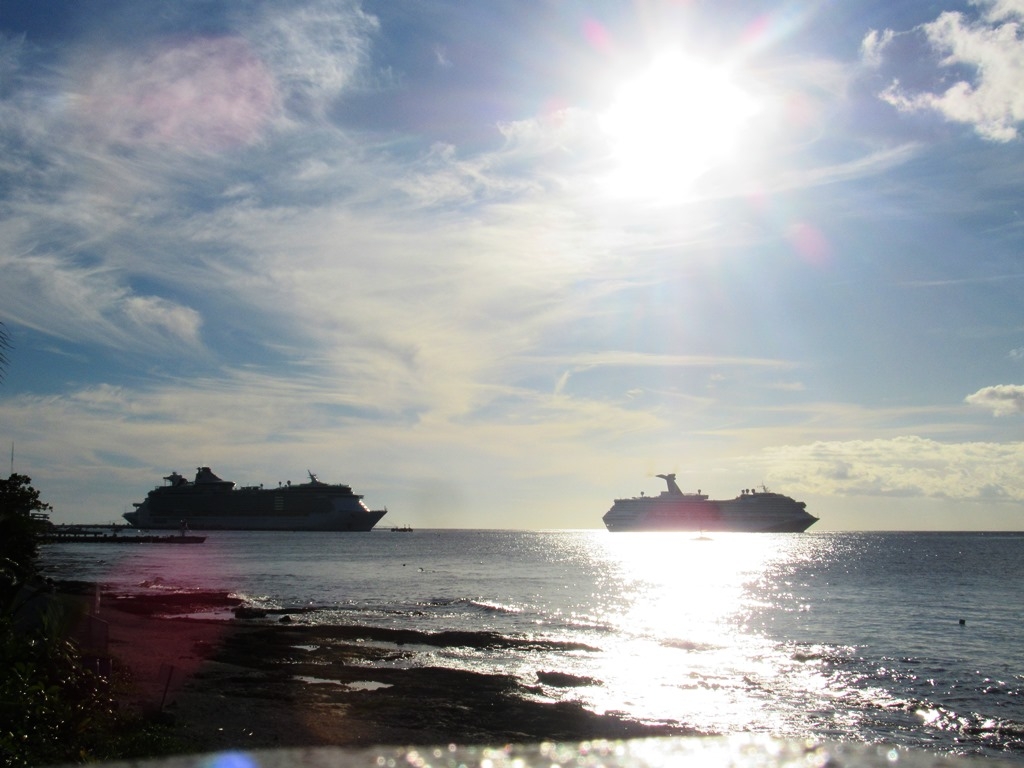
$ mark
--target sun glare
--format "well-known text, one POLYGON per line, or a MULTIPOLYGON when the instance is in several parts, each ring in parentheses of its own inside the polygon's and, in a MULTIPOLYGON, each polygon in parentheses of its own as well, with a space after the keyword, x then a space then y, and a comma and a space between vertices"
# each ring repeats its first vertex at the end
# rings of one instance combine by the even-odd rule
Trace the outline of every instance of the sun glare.
POLYGON ((617 195, 659 198, 687 191, 698 178, 713 168, 735 161, 738 144, 744 130, 759 108, 757 100, 734 82, 729 69, 676 52, 661 56, 636 77, 622 84, 610 106, 601 117, 600 125, 609 142, 614 166, 608 180, 608 187, 617 195))

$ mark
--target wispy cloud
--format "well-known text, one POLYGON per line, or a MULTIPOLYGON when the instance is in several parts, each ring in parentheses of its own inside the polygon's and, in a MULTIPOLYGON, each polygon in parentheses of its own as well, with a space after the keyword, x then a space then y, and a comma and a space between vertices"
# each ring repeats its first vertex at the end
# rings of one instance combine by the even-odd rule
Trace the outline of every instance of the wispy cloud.
POLYGON ((249 38, 272 73, 283 96, 283 102, 291 117, 297 120, 325 118, 334 101, 347 90, 360 87, 360 77, 371 79, 365 71, 371 38, 379 28, 377 19, 361 10, 358 3, 347 0, 339 2, 316 1, 292 6, 287 13, 281 13, 272 5, 264 6, 253 20, 240 9, 236 9, 240 30, 249 38))
POLYGON ((143 50, 99 54, 96 58, 79 60, 69 106, 74 120, 87 132, 86 139, 124 145, 158 145, 186 151, 216 150, 257 142, 280 110, 278 89, 272 73, 244 39, 237 37, 213 37, 152 43, 143 50))
POLYGON ((137 294, 125 288, 106 268, 69 265, 52 256, 20 254, 5 259, 0 253, 0 265, 5 277, 5 311, 20 323, 57 337, 82 343, 96 343, 115 349, 138 351, 167 348, 194 354, 201 351, 201 318, 195 310, 158 296, 137 294))

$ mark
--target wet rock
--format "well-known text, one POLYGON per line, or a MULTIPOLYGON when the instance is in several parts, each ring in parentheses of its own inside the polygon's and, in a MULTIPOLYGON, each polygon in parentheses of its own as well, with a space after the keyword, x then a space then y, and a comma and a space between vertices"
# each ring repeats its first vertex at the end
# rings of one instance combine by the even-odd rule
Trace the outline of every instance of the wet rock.
POLYGON ((267 610, 245 606, 241 606, 234 609, 234 614, 236 618, 243 619, 254 619, 265 618, 268 614, 267 610))
POLYGON ((567 673, 555 671, 547 671, 537 670, 537 679, 543 684, 555 687, 578 687, 600 685, 601 682, 592 678, 584 676, 579 676, 567 673))

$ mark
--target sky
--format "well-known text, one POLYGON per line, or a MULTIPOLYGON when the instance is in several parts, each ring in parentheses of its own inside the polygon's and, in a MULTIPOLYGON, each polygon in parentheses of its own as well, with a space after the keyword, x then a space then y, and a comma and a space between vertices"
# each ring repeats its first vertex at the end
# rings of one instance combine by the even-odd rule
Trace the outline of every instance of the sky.
POLYGON ((881 0, 590 2, 542 0, 436 1, 7 0, 0 5, 0 318, 11 340, 0 386, 0 444, 15 472, 30 476, 58 522, 112 522, 174 470, 190 475, 201 464, 242 485, 306 479, 348 483, 392 523, 428 528, 598 528, 613 499, 663 490, 658 473, 675 472, 681 488, 724 499, 760 485, 806 502, 819 530, 1024 530, 1024 0, 901 2, 881 0))

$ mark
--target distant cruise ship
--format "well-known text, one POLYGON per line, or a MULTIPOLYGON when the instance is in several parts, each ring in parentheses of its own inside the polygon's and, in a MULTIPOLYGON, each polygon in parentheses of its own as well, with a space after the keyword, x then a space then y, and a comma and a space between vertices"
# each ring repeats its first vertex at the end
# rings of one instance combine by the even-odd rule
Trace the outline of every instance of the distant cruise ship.
POLYGON ((235 482, 220 479, 207 467, 199 467, 193 483, 175 472, 163 479, 169 483, 149 492, 145 501, 134 504, 136 510, 124 513, 123 517, 135 528, 166 530, 197 530, 370 531, 385 514, 387 510, 370 510, 348 485, 323 483, 310 471, 308 483, 292 484, 266 489, 261 486, 252 486, 235 489, 235 482))
POLYGON ((667 483, 668 489, 656 497, 643 496, 616 500, 611 508, 602 518, 610 532, 633 531, 670 531, 803 532, 819 519, 805 511, 805 504, 783 495, 767 491, 746 490, 732 500, 711 500, 704 494, 683 493, 676 483, 674 474, 658 474, 667 483))

